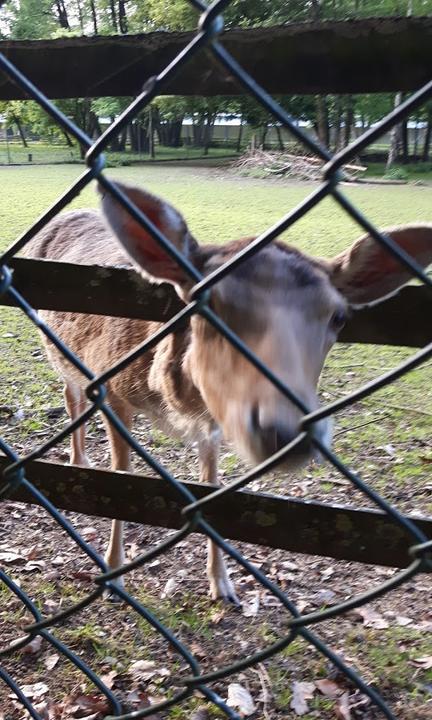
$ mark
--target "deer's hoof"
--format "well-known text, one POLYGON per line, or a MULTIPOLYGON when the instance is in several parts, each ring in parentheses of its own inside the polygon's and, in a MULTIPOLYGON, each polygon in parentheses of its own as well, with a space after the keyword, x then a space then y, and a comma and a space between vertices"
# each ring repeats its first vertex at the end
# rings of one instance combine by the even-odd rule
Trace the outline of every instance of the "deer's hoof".
POLYGON ((116 581, 111 583, 111 586, 105 588, 103 595, 105 599, 112 603, 119 603, 123 602, 123 598, 117 594, 115 590, 115 585, 123 590, 124 590, 124 585, 123 581, 119 582, 118 579, 116 581))
POLYGON ((241 607, 241 603, 236 594, 234 586, 230 579, 227 576, 216 579, 210 579, 210 595, 213 601, 220 600, 230 603, 234 606, 239 608, 241 607))

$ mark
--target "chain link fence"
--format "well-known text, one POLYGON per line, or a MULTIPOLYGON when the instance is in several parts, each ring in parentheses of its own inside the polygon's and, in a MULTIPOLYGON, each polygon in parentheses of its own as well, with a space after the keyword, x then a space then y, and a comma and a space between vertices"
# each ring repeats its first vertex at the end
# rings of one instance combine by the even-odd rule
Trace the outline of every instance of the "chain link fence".
MULTIPOLYGON (((373 707, 390 720, 396 718, 378 693, 313 633, 312 626, 343 614, 393 590, 417 574, 432 571, 432 543, 416 525, 391 506, 348 467, 310 431, 312 424, 366 397, 428 360, 432 355, 431 343, 395 369, 342 399, 310 412, 292 390, 267 368, 210 308, 209 297, 212 287, 247 259, 252 256, 330 195, 352 218, 420 281, 430 288, 432 281, 418 264, 387 236, 382 234, 347 198, 340 186, 343 165, 351 161, 365 148, 432 97, 432 81, 424 86, 374 127, 342 151, 333 156, 299 128, 287 113, 237 63, 217 39, 223 28, 222 13, 231 0, 217 0, 208 6, 199 0, 190 1, 200 14, 197 32, 192 40, 159 75, 148 80, 141 93, 97 141, 93 142, 49 101, 5 56, 0 55, 0 68, 86 149, 87 169, 50 209, 3 254, 0 261, 0 294, 6 293, 29 319, 88 380, 87 393, 91 405, 79 418, 27 456, 21 457, 0 438, 0 449, 11 461, 4 472, 0 489, 3 497, 12 497, 18 486, 25 488, 100 571, 93 590, 81 601, 51 616, 44 617, 29 596, 5 572, 0 571, 1 580, 31 614, 35 622, 25 627, 26 635, 11 646, 1 649, 0 657, 11 656, 39 635, 76 667, 108 701, 111 717, 129 720, 155 715, 179 703, 197 692, 220 709, 223 715, 233 720, 240 717, 212 688, 213 682, 230 676, 269 658, 300 637, 312 645, 369 699, 373 707), (167 240, 114 184, 105 176, 103 151, 124 126, 166 88, 173 77, 194 57, 204 51, 211 52, 228 73, 306 148, 326 163, 320 185, 300 204, 211 275, 204 278, 167 240), (303 412, 301 431, 296 439, 271 458, 236 481, 199 500, 174 477, 130 434, 107 404, 105 383, 135 359, 145 353, 196 312, 204 318, 281 392, 303 412), (95 377, 41 319, 15 287, 8 262, 94 178, 147 230, 195 283, 188 305, 134 352, 102 375, 95 377), (301 614, 284 592, 215 531, 201 514, 209 505, 224 496, 228 504, 232 493, 281 463, 308 435, 312 443, 333 466, 396 524, 403 528, 411 538, 411 563, 385 583, 347 601, 317 612, 301 614), (183 503, 183 527, 153 549, 117 570, 109 571, 103 560, 50 502, 26 477, 26 466, 30 461, 41 457, 97 412, 103 413, 119 434, 153 471, 174 488, 183 503), (115 582, 118 578, 162 555, 196 529, 204 533, 281 603, 287 614, 286 635, 267 647, 239 661, 204 674, 193 652, 157 617, 115 582), (151 626, 182 659, 189 669, 189 674, 170 698, 156 705, 147 706, 130 713, 125 712, 115 694, 76 654, 53 634, 54 627, 90 605, 107 590, 115 595, 151 626)), ((13 677, 0 667, 0 677, 34 720, 42 720, 37 711, 13 677)))

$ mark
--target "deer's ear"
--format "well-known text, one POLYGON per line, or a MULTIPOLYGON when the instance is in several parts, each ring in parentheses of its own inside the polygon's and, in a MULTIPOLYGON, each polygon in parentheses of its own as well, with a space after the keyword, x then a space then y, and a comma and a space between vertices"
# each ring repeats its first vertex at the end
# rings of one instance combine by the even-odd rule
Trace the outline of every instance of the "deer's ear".
MULTIPOLYGON (((380 244, 367 234, 359 239, 348 249, 326 264, 333 284, 347 299, 350 303, 358 305, 366 304, 383 298, 392 294, 414 277, 397 259, 380 244)), ((427 267, 432 261, 432 224, 410 225, 384 231, 388 235, 407 253, 423 267, 427 267)))
MULTIPOLYGON (((168 281, 174 284, 183 285, 187 279, 177 262, 169 256, 147 230, 134 220, 125 208, 117 202, 113 196, 99 187, 99 191, 102 195, 101 205, 106 221, 127 253, 138 267, 141 272, 155 279, 168 281)), ((196 242, 189 233, 186 223, 180 213, 167 202, 138 188, 116 183, 117 187, 130 199, 175 248, 181 252, 189 260, 191 253, 197 246, 196 242)))

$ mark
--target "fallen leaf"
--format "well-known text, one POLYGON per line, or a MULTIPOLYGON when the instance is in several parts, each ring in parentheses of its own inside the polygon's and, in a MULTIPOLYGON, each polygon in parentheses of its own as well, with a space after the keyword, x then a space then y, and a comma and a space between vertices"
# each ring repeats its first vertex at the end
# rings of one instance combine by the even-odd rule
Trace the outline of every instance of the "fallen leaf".
POLYGON ((108 689, 112 689, 119 674, 116 670, 112 670, 105 674, 100 676, 100 678, 104 684, 108 689))
POLYGON ((145 707, 150 705, 149 697, 144 691, 140 690, 133 690, 128 692, 126 696, 126 700, 130 703, 139 705, 145 707))
POLYGON ((165 585, 165 586, 161 594, 161 598, 165 598, 172 597, 175 593, 178 586, 178 584, 175 578, 169 578, 165 585))
MULTIPOLYGON (((50 699, 46 699, 41 702, 34 704, 34 709, 38 714, 42 720, 61 720, 63 712, 63 705, 59 705, 58 703, 53 703, 50 699)), ((2 717, 0 714, 0 718, 2 717)))
POLYGON ((211 614, 210 621, 214 624, 219 624, 226 616, 225 608, 221 610, 218 610, 211 614))
POLYGON ((42 607, 43 612, 50 615, 55 613, 59 608, 59 602, 48 598, 48 599, 44 600, 42 607))
POLYGON ((130 673, 137 674, 141 674, 142 672, 146 672, 155 668, 155 661, 139 660, 134 662, 130 665, 128 669, 130 673))
POLYGON ((45 568, 46 564, 46 562, 42 560, 31 560, 26 563, 22 569, 22 571, 28 572, 32 572, 36 571, 40 572, 45 568))
POLYGON ((42 644, 43 640, 41 636, 37 634, 28 644, 23 647, 22 652, 24 654, 35 654, 41 651, 42 644))
POLYGON ((95 571, 80 570, 76 570, 78 571, 72 571, 71 575, 74 579, 90 581, 94 580, 95 575, 95 571))
POLYGON ((99 695, 91 694, 93 695, 83 695, 75 697, 69 710, 73 718, 78 718, 81 720, 89 720, 89 716, 96 718, 99 713, 107 713, 110 709, 107 699, 99 695))
POLYGON ((98 533, 97 529, 91 526, 88 526, 79 531, 81 535, 87 542, 94 540, 98 537, 98 533))
POLYGON ((25 696, 30 699, 37 699, 42 697, 49 692, 49 686, 42 682, 39 682, 32 685, 22 685, 21 688, 22 691, 25 696))
POLYGON ((316 595, 315 599, 317 604, 322 605, 328 606, 335 598, 337 594, 333 591, 329 589, 325 590, 320 590, 316 595))
POLYGON ((396 621, 398 626, 404 627, 412 624, 413 623, 413 619, 405 616, 396 616, 396 621))
POLYGON ((425 670, 427 670, 432 669, 432 656, 423 656, 425 657, 417 658, 412 660, 412 663, 421 668, 425 670))
POLYGON ((309 712, 307 701, 308 700, 312 699, 315 691, 315 683, 309 682, 294 682, 292 686, 293 690, 293 695, 290 704, 291 707, 297 715, 303 715, 309 712))
POLYGON ((191 716, 190 720, 210 720, 210 716, 208 711, 206 707, 201 707, 196 710, 191 716))
POLYGON ((335 571, 334 567, 330 566, 321 572, 321 576, 323 580, 327 580, 331 578, 334 575, 335 571))
POLYGON ((243 615, 246 617, 253 617, 257 615, 259 610, 260 602, 259 595, 259 591, 255 591, 252 600, 248 603, 243 603, 242 606, 243 615))
POLYGON ((65 560, 63 556, 58 555, 52 559, 52 565, 56 566, 60 566, 64 564, 65 560))
POLYGON ((22 555, 18 553, 11 551, 5 552, 0 552, 0 560, 7 564, 11 564, 16 563, 25 562, 26 558, 22 555))
POLYGON ((329 679, 323 679, 315 681, 315 685, 321 693, 327 697, 332 698, 336 698, 340 696, 343 692, 342 688, 335 682, 329 679))
POLYGON ((36 559, 41 555, 40 551, 37 546, 32 546, 26 553, 27 560, 32 560, 36 559))
POLYGON ((200 660, 204 659, 207 657, 208 653, 202 646, 201 644, 196 641, 193 641, 190 645, 190 649, 196 658, 200 660))
POLYGON ((349 698, 349 694, 350 693, 346 692, 338 699, 335 708, 335 715, 338 720, 351 720, 352 718, 350 709, 349 698))
POLYGON ((44 663, 45 667, 49 670, 52 670, 57 664, 60 658, 58 654, 53 654, 48 656, 44 659, 44 663))
POLYGON ((381 615, 377 612, 367 607, 359 608, 352 611, 350 614, 351 617, 362 620, 365 627, 371 627, 377 629, 385 629, 389 627, 389 622, 381 615))
POLYGON ((251 715, 257 710, 250 693, 245 687, 238 683, 230 683, 228 687, 228 696, 226 702, 228 706, 237 709, 242 717, 247 717, 251 715))

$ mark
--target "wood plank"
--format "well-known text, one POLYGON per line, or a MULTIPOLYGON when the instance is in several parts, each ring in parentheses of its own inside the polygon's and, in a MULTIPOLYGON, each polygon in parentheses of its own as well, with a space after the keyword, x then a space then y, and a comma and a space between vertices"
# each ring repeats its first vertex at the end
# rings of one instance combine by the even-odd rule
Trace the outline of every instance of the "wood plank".
MULTIPOLYGON (((431 79, 432 71, 432 17, 410 17, 406 18, 378 18, 332 22, 287 24, 281 27, 227 30, 221 37, 221 42, 253 77, 270 93, 278 94, 353 93, 414 90, 431 79)), ((194 32, 157 32, 141 35, 60 38, 55 40, 21 41, 0 41, 0 50, 23 73, 50 98, 117 96, 134 96, 140 93, 146 80, 160 72, 185 46, 195 36, 194 32)), ((231 75, 216 61, 211 53, 203 51, 182 68, 173 82, 163 91, 167 94, 194 95, 237 95, 243 92, 231 75)), ((23 91, 4 74, 0 79, 0 100, 23 99, 23 91)))
MULTIPOLYGON (((357 510, 348 507, 328 505, 242 490, 235 492, 205 510, 205 517, 222 536, 230 539, 303 553, 379 565, 402 567, 409 563, 408 547, 414 543, 398 525, 394 524, 381 512, 369 510, 357 510)), ((63 465, 39 461, 27 464, 26 477, 60 509, 71 510, 91 515, 115 518, 168 528, 178 528, 183 524, 181 514, 183 500, 172 486, 159 478, 63 465)), ((214 491, 214 487, 190 482, 183 484, 198 499, 214 491)), ((416 525, 432 540, 432 518, 415 518, 416 525)), ((20 487, 12 499, 31 503, 35 500, 20 487)), ((0 455, 0 474, 9 461, 0 455)))
MULTIPOLYGON (((40 259, 12 258, 9 265, 13 270, 13 285, 35 309, 40 309, 74 311, 83 313, 161 321, 169 319, 184 306, 172 287, 168 283, 157 285, 144 280, 139 273, 131 269, 92 265, 81 265, 40 259)), ((13 305, 13 300, 4 294, 0 299, 0 304, 13 305)))
MULTIPOLYGON (((15 258, 9 263, 14 271, 14 286, 32 306, 38 309, 60 310, 134 318, 146 320, 166 321, 182 308, 182 304, 172 287, 168 284, 157 285, 148 283, 135 270, 82 265, 24 258, 15 258)), ((432 315, 432 290, 423 286, 409 286, 402 289, 398 294, 375 306, 355 311, 340 335, 339 341, 417 347, 422 347, 432 341, 432 325, 428 320, 432 315)), ((14 303, 7 294, 0 297, 0 304, 9 305, 14 303)))

